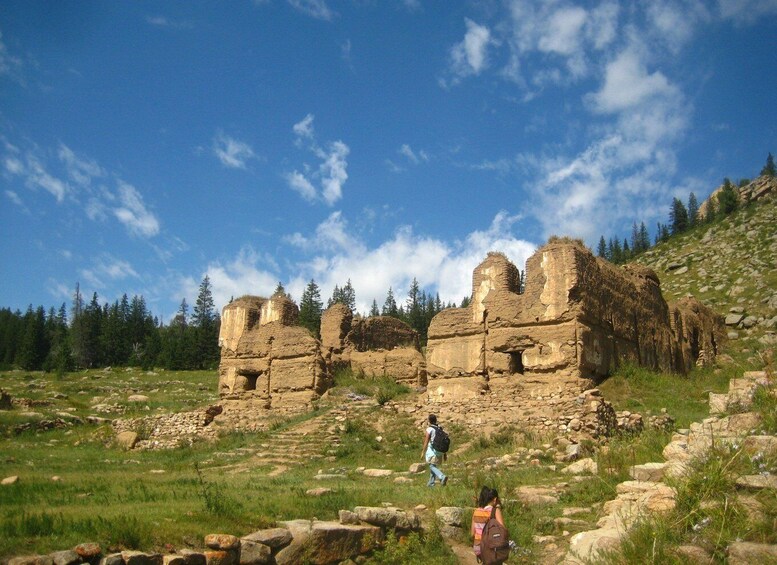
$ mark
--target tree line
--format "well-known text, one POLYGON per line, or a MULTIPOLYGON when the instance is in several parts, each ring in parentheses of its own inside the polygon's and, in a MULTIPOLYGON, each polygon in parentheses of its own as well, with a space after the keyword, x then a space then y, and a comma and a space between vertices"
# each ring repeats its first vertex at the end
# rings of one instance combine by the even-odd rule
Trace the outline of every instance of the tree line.
MULTIPOLYGON (((673 198, 669 213, 668 223, 657 223, 653 244, 656 245, 700 225, 711 223, 736 211, 739 206, 737 187, 741 188, 750 183, 750 179, 740 179, 736 185, 728 178, 724 178, 723 185, 715 198, 709 197, 702 215, 696 195, 692 192, 688 195, 687 205, 677 197, 673 198)), ((631 237, 621 241, 618 237, 607 240, 601 235, 597 248, 597 255, 615 264, 622 264, 651 248, 651 242, 644 221, 638 227, 635 221, 632 226, 631 237)), ((773 156, 769 153, 765 164, 761 171, 760 176, 776 177, 777 173, 773 156)))
POLYGON ((6 308, 0 309, 0 367, 6 369, 17 367, 27 370, 42 370, 60 373, 81 369, 111 366, 135 366, 147 369, 157 367, 174 370, 215 368, 221 358, 218 343, 220 318, 215 309, 210 281, 207 275, 201 283, 196 303, 191 313, 185 298, 176 314, 166 326, 150 313, 142 296, 135 296, 131 299, 125 294, 113 303, 101 304, 96 291, 88 302, 83 297, 77 283, 70 312, 64 302, 59 309, 29 306, 24 314, 6 308))

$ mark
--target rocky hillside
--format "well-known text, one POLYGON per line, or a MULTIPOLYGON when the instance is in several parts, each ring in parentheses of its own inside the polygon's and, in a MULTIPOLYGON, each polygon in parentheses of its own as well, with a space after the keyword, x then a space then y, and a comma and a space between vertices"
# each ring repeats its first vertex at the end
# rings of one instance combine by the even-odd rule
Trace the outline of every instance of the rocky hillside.
POLYGON ((675 300, 689 293, 725 316, 732 352, 756 352, 777 342, 777 196, 773 190, 770 195, 747 204, 732 214, 711 224, 701 225, 654 247, 638 257, 635 261, 654 269, 661 279, 662 292, 668 301, 675 300))

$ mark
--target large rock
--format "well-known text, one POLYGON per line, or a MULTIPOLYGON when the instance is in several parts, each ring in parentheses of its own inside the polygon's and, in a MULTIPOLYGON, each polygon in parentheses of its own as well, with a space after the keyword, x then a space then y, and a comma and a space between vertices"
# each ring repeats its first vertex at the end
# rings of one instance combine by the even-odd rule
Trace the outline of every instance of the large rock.
POLYGON ((460 507, 440 507, 435 513, 437 518, 445 525, 459 527, 463 527, 464 523, 463 519, 464 515, 464 509, 460 507))
POLYGON ((116 444, 121 448, 127 450, 133 449, 137 443, 139 438, 138 434, 133 431, 124 431, 117 434, 116 439, 116 444))
POLYGON ((292 542, 292 533, 286 528, 270 528, 257 531, 247 535, 241 539, 244 540, 263 544, 275 550, 282 548, 292 542))
POLYGON ((777 545, 764 544, 748 542, 734 542, 728 548, 728 561, 729 565, 752 565, 758 563, 768 564, 769 563, 777 563, 777 545))
POLYGON ((21 556, 10 558, 7 565, 53 565, 53 560, 51 556, 47 555, 30 555, 26 556, 21 556))
POLYGON ((239 565, 268 565, 273 563, 272 550, 269 546, 259 542, 256 542, 243 539, 241 545, 239 565))
POLYGON ((370 507, 358 506, 353 509, 360 521, 383 528, 390 529, 405 530, 403 531, 418 530, 420 527, 420 520, 418 516, 407 512, 399 508, 393 507, 370 507))
POLYGON ((125 565, 162 565, 162 558, 161 554, 155 553, 147 553, 139 551, 122 551, 121 554, 122 559, 125 565))
POLYGON ((333 563, 338 563, 347 559, 356 557, 375 549, 383 540, 383 532, 379 527, 366 525, 346 525, 335 522, 313 522, 305 520, 295 520, 281 523, 288 527, 294 538, 291 544, 279 552, 275 557, 276 565, 288 565, 302 563, 310 563, 314 565, 325 565, 333 563))
POLYGON ((81 562, 81 558, 77 552, 73 550, 64 550, 51 553, 50 555, 55 565, 74 565, 81 562))

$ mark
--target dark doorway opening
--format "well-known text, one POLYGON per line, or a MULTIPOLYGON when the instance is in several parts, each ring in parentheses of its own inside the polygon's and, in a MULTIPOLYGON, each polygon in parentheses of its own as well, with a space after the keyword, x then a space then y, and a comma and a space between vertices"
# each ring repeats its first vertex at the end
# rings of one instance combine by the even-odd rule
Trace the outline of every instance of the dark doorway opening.
POLYGON ((511 374, 524 374, 524 367, 522 358, 523 350, 519 350, 521 351, 509 352, 510 357, 509 370, 511 374))

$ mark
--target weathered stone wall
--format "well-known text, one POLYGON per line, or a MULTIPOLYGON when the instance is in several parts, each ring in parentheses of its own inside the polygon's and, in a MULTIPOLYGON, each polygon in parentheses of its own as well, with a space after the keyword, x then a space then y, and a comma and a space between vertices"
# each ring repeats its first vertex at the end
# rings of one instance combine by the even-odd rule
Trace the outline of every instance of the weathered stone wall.
POLYGON ((305 409, 316 395, 324 392, 331 384, 331 379, 320 350, 319 342, 304 328, 294 325, 298 317, 298 310, 295 304, 284 295, 276 295, 269 299, 252 296, 242 297, 223 308, 222 319, 227 321, 222 324, 219 339, 222 349, 221 361, 219 369, 219 393, 224 396, 248 394, 266 400, 268 406, 280 407, 286 405, 305 409))
POLYGON ((426 385, 426 362, 420 350, 417 333, 405 323, 395 318, 384 316, 364 318, 358 316, 354 317, 349 308, 341 304, 335 304, 323 313, 321 324, 322 346, 329 367, 348 366, 357 373, 370 377, 390 376, 401 382, 416 385, 426 385))
POLYGON ((473 299, 469 308, 446 310, 436 316, 430 325, 427 355, 430 377, 441 378, 462 374, 495 376, 503 375, 526 379, 530 375, 572 376, 581 379, 580 388, 587 388, 625 361, 665 371, 687 372, 697 361, 702 350, 705 356, 714 355, 722 339, 722 320, 708 308, 691 299, 671 309, 660 293, 660 282, 652 270, 637 266, 618 267, 594 256, 583 246, 568 240, 545 245, 526 261, 525 293, 517 294, 517 269, 501 254, 491 254, 473 272, 473 299))
POLYGON ((349 308, 337 303, 322 314, 320 342, 306 329, 297 325, 298 310, 295 304, 282 294, 268 299, 252 296, 243 297, 226 306, 223 311, 223 321, 219 340, 222 350, 219 372, 219 394, 224 397, 254 398, 265 401, 261 406, 301 411, 331 386, 333 370, 338 366, 350 366, 356 372, 369 377, 390 376, 400 381, 415 385, 426 385, 426 363, 419 347, 417 333, 401 320, 381 316, 364 319, 353 316, 349 308))

